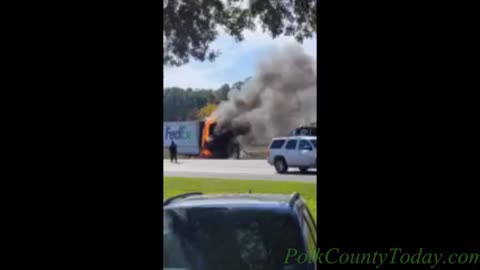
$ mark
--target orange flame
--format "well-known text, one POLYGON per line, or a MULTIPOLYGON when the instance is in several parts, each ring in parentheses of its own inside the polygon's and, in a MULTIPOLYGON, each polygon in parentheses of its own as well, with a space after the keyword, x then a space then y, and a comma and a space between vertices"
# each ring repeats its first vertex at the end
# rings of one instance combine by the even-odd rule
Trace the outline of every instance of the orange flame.
POLYGON ((207 149, 203 149, 201 152, 201 156, 204 157, 206 157, 207 158, 212 156, 213 155, 211 151, 207 149))
POLYGON ((216 123, 216 117, 211 116, 213 117, 208 117, 205 122, 205 123, 202 136, 201 145, 202 149, 201 154, 202 157, 211 157, 213 154, 209 149, 205 148, 205 145, 208 140, 210 136, 210 128, 212 124, 216 123))

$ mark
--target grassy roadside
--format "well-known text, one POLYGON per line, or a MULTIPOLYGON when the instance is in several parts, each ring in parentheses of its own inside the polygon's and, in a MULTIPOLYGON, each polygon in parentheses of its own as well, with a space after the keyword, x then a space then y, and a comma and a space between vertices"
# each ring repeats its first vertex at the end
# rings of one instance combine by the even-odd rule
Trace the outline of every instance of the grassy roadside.
POLYGON ((285 182, 275 181, 243 180, 202 179, 194 178, 164 177, 164 188, 163 195, 164 199, 182 193, 199 191, 207 194, 230 193, 246 193, 251 189, 253 193, 274 193, 291 194, 294 192, 299 192, 306 201, 309 208, 316 221, 316 211, 317 203, 316 184, 312 183, 285 182))

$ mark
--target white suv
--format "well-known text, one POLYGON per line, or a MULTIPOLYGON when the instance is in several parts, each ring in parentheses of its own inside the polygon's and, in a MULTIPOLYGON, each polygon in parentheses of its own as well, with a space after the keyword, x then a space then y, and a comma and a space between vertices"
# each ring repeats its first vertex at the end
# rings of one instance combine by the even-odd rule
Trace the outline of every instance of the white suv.
POLYGON ((274 166, 278 173, 283 173, 287 171, 289 167, 294 167, 299 168, 302 173, 307 171, 310 168, 316 168, 317 152, 317 138, 314 136, 294 136, 290 137, 273 138, 268 150, 268 163, 274 166))

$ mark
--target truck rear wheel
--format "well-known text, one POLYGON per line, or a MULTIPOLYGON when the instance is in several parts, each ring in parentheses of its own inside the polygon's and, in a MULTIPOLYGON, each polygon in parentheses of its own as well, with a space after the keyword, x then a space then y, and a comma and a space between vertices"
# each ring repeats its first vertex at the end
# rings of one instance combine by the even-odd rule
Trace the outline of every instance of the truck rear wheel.
POLYGON ((231 142, 228 146, 228 158, 236 159, 240 159, 240 149, 238 144, 231 142))

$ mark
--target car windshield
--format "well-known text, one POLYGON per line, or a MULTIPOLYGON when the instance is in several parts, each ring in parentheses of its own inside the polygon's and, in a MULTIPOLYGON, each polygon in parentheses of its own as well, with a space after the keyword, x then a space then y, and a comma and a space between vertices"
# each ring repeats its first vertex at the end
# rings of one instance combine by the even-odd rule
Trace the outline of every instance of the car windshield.
POLYGON ((269 209, 247 208, 242 209, 202 207, 200 208, 183 208, 164 210, 164 259, 163 269, 214 270, 277 270, 281 269, 298 270, 307 269, 307 264, 299 264, 290 258, 288 265, 284 263, 289 249, 298 249, 298 255, 305 252, 300 228, 293 216, 281 211, 273 211, 269 209))
POLYGON ((317 141, 315 138, 314 140, 310 140, 310 142, 315 146, 313 147, 317 148, 317 141))

